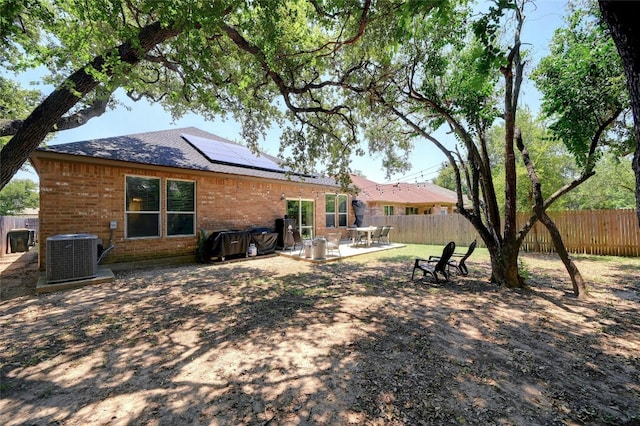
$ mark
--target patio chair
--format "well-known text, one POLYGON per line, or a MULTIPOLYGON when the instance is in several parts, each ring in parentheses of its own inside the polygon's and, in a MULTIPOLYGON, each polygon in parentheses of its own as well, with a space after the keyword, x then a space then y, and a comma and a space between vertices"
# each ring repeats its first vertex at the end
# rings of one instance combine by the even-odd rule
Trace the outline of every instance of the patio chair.
POLYGON ((384 226, 381 234, 379 238, 379 239, 382 243, 389 244, 390 244, 389 234, 391 229, 391 226, 384 226))
POLYGON ((340 246, 341 234, 339 233, 327 233, 326 238, 326 246, 327 254, 328 254, 333 251, 337 251, 338 252, 338 256, 341 257, 340 249, 339 246, 340 246))
POLYGON ((374 242, 380 244, 381 240, 382 230, 383 232, 383 227, 381 226, 377 226, 375 230, 372 232, 371 236, 371 240, 372 244, 374 242))
POLYGON ((449 261, 455 249, 455 242, 451 241, 445 247, 441 256, 439 256, 437 260, 416 258, 411 278, 413 281, 416 269, 423 271, 423 277, 429 274, 435 279, 436 283, 440 282, 437 274, 439 273, 444 277, 445 281, 449 281, 449 261))
POLYGON ((293 251, 295 250, 297 245, 300 245, 301 247, 301 252, 304 247, 304 246, 300 233, 297 229, 295 229, 292 232, 294 242, 291 251, 293 251))
POLYGON ((350 230, 350 237, 352 240, 352 246, 368 245, 367 244, 367 232, 358 231, 358 230, 354 228, 354 229, 350 230))
MULTIPOLYGON (((448 267, 454 267, 457 273, 461 275, 468 275, 468 270, 465 263, 466 261, 474 251, 477 244, 477 240, 474 240, 469 246, 466 253, 453 253, 451 257, 457 257, 462 258, 459 260, 453 259, 448 262, 448 267)), ((439 260, 440 256, 430 256, 429 260, 435 261, 439 260)))

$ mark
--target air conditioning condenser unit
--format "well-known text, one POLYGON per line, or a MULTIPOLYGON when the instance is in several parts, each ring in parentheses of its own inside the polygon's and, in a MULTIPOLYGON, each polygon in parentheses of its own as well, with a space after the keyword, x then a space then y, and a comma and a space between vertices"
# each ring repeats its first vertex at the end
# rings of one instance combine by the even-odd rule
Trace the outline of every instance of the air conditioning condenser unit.
POLYGON ((97 253, 98 249, 98 236, 90 234, 64 234, 50 237, 46 239, 46 279, 48 283, 68 281, 93 278, 97 276, 98 272, 98 257, 97 253))

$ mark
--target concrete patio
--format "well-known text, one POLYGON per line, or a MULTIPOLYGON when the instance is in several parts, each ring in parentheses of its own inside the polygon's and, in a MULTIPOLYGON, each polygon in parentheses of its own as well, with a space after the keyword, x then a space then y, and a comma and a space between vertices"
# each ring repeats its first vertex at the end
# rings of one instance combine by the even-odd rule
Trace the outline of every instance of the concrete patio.
POLYGON ((397 243, 381 244, 373 243, 367 246, 363 245, 356 245, 351 242, 351 240, 342 240, 339 247, 340 254, 339 256, 337 250, 327 251, 325 258, 313 259, 313 246, 312 249, 312 257, 305 257, 305 252, 304 247, 301 251, 301 245, 296 245, 295 249, 288 249, 276 252, 278 255, 292 258, 297 260, 315 263, 324 263, 376 252, 405 247, 405 245, 397 243))

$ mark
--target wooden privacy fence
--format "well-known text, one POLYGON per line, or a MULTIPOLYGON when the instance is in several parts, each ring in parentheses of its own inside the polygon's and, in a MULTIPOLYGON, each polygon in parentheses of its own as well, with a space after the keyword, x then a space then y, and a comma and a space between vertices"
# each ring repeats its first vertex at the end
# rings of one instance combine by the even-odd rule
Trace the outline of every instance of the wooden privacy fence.
MULTIPOLYGON (((640 256, 640 230, 635 210, 604 210, 548 212, 559 229, 568 252, 587 254, 625 256, 640 256)), ((364 225, 389 225, 394 228, 391 234, 392 241, 405 243, 443 245, 452 240, 461 246, 467 246, 476 238, 480 247, 485 246, 472 225, 461 215, 408 215, 386 216, 364 216, 364 225)), ((526 251, 555 252, 549 233, 541 223, 536 223, 535 227, 527 235, 521 249, 526 251)), ((519 214, 517 219, 519 228, 530 215, 519 214)))
POLYGON ((420 244, 443 245, 453 240, 460 246, 467 246, 476 238, 480 247, 484 245, 471 223, 460 214, 452 214, 450 215, 403 215, 381 216, 364 216, 364 224, 373 226, 390 225, 393 229, 390 234, 391 241, 405 243, 420 244))
MULTIPOLYGON (((594 210, 580 211, 548 212, 549 216, 553 219, 561 233, 565 245, 568 251, 573 253, 622 256, 640 256, 640 230, 635 210, 629 209, 622 210, 594 210)), ((555 251, 549 232, 541 223, 536 223, 533 229, 528 233, 523 244, 523 250, 529 251, 548 252, 555 251)), ((518 218, 519 224, 524 222, 528 216, 519 213, 518 218)))

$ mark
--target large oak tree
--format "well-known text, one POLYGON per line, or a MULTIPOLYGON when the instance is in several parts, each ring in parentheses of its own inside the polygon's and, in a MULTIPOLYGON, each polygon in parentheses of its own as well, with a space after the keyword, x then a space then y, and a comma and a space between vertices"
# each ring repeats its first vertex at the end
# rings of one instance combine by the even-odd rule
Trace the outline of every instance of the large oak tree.
MULTIPOLYGON (((114 91, 120 88, 135 100, 144 97, 163 104, 175 117, 190 111, 209 117, 231 115, 242 124, 242 137, 254 147, 274 120, 282 125, 283 103, 290 114, 291 122, 303 120, 303 115, 341 116, 350 113, 340 105, 329 105, 312 93, 327 82, 321 82, 342 48, 356 42, 371 20, 391 14, 398 5, 392 1, 377 1, 375 11, 371 7, 372 1, 340 0, 239 1, 149 0, 125 1, 118 0, 52 1, 43 0, 38 2, 8 1, 2 4, 0 63, 8 70, 20 72, 38 66, 48 67, 50 74, 45 81, 56 86, 24 120, 2 120, 0 127, 0 135, 12 136, 0 153, 0 189, 6 184, 48 133, 84 124, 93 116, 103 113, 112 100, 114 91)), ((303 135, 297 131, 288 132, 287 138, 290 143, 303 144, 313 139, 312 157, 299 167, 312 167, 316 160, 346 148, 336 137, 326 139, 326 127, 308 126, 303 135)), ((348 165, 348 154, 339 165, 345 176, 348 165)), ((346 134, 347 146, 355 142, 354 131, 346 134)))
MULTIPOLYGON (((577 296, 587 295, 585 285, 563 246, 559 233, 545 211, 552 202, 588 177, 582 176, 546 199, 542 199, 541 191, 534 191, 537 207, 528 221, 519 229, 516 223, 517 180, 516 165, 516 141, 522 142, 516 124, 521 84, 525 76, 525 62, 521 53, 521 32, 525 19, 524 9, 528 1, 499 1, 479 18, 474 18, 470 11, 460 6, 453 10, 440 9, 440 14, 415 14, 395 23, 396 29, 402 36, 398 44, 382 48, 374 30, 366 35, 344 60, 350 72, 342 81, 342 86, 353 93, 345 99, 359 99, 360 117, 369 117, 362 129, 375 146, 390 146, 404 150, 417 140, 427 140, 443 152, 454 172, 458 197, 457 210, 471 222, 487 247, 491 258, 493 282, 510 287, 522 287, 526 284, 518 271, 518 258, 521 244, 533 225, 540 219, 554 235, 554 241, 572 279, 577 296), (501 151, 504 172, 504 204, 500 206, 488 150, 488 131, 496 122, 502 122, 504 129, 501 151), (458 148, 438 138, 435 131, 445 125, 459 142, 458 148), (466 187, 472 207, 465 206, 462 187, 466 187), (499 38, 502 33, 510 35, 509 41, 503 44, 499 38)), ((528 160, 529 175, 534 186, 539 185, 533 164, 528 160)), ((523 144, 518 143, 524 158, 530 159, 523 144)))

